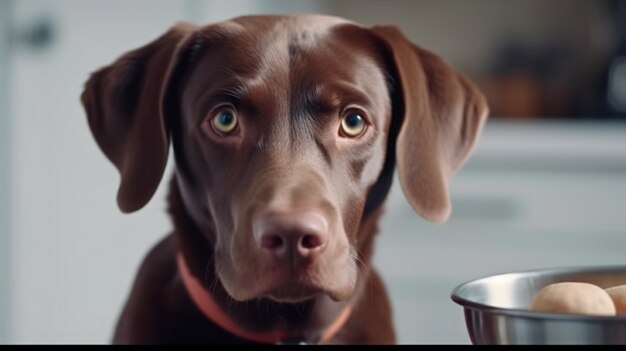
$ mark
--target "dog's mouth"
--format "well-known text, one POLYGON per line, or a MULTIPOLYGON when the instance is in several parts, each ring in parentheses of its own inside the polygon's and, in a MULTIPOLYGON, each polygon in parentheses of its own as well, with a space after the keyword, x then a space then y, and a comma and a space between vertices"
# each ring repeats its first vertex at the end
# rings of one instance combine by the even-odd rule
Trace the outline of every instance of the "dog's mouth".
POLYGON ((234 258, 229 255, 221 255, 219 250, 215 258, 217 264, 216 272, 228 294, 236 301, 247 301, 260 298, 285 303, 297 303, 324 295, 335 301, 344 300, 350 296, 354 290, 358 274, 358 268, 352 254, 343 250, 337 250, 337 253, 331 252, 331 256, 323 257, 310 264, 297 267, 293 265, 282 265, 260 260, 247 260, 234 258), (233 265, 233 261, 243 261, 247 264, 233 265))
POLYGON ((353 288, 353 284, 332 284, 340 282, 337 279, 333 280, 327 277, 322 277, 316 272, 301 272, 303 271, 289 272, 279 269, 270 273, 264 274, 259 274, 262 278, 243 280, 247 284, 241 284, 242 280, 237 280, 234 285, 231 279, 230 284, 222 278, 229 278, 228 275, 220 275, 223 284, 230 296, 239 301, 244 301, 258 299, 267 299, 281 303, 299 303, 316 298, 322 295, 327 295, 334 300, 342 300, 348 297, 353 288))
POLYGON ((300 303, 312 299, 318 295, 326 293, 323 289, 309 284, 301 283, 291 283, 271 290, 264 294, 263 297, 267 298, 280 303, 300 303))
POLYGON ((317 296, 325 294, 333 295, 319 280, 317 276, 308 270, 299 270, 301 271, 286 270, 284 271, 278 270, 265 277, 265 285, 258 296, 263 298, 267 298, 280 303, 298 303, 315 298, 317 296))

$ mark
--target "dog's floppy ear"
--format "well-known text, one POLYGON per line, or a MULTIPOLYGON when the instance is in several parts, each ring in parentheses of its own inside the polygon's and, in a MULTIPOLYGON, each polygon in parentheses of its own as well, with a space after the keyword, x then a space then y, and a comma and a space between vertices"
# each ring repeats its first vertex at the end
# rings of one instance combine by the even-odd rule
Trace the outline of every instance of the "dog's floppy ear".
POLYGON ((387 46, 395 72, 391 72, 394 80, 394 118, 402 118, 402 124, 396 142, 396 158, 401 186, 407 199, 415 210, 426 219, 435 222, 445 222, 449 216, 451 211, 448 189, 448 184, 452 176, 462 165, 471 151, 487 117, 488 109, 485 98, 471 82, 448 66, 441 58, 413 44, 395 26, 378 26, 371 29, 387 46))
POLYGON ((146 45, 123 55, 113 63, 93 73, 85 85, 81 99, 86 112, 90 129, 98 145, 111 162, 118 168, 121 178, 117 196, 118 207, 125 213, 136 211, 145 205, 153 195, 159 184, 166 166, 169 146, 169 138, 162 106, 163 95, 173 70, 177 63, 186 40, 194 31, 196 26, 181 21, 160 37, 146 45))

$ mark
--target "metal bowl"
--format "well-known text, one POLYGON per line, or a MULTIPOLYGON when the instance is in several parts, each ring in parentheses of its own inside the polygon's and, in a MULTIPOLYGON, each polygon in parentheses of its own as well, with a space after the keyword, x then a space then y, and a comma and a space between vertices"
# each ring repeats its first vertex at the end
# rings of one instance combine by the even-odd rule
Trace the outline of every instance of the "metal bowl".
POLYGON ((626 344, 626 316, 591 316, 574 314, 544 313, 529 311, 528 307, 535 294, 548 284, 559 282, 584 282, 594 284, 604 288, 626 284, 626 266, 609 266, 611 267, 561 268, 517 272, 494 275, 461 284, 452 291, 451 299, 464 308, 466 324, 472 344, 626 344))

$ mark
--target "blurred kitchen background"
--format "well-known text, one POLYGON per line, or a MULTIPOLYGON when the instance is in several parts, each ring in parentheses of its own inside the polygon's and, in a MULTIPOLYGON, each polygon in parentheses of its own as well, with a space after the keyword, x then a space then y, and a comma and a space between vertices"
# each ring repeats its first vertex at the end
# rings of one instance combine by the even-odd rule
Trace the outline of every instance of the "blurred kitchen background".
POLYGON ((447 224, 429 224, 414 214, 395 183, 375 252, 375 263, 390 291, 399 343, 469 343, 461 308, 448 298, 453 287, 465 281, 494 273, 547 267, 626 264, 626 1, 596 0, 339 0, 239 0, 235 1, 167 0, 0 0, 0 343, 108 343, 142 257, 171 227, 165 212, 163 185, 148 206, 133 215, 122 215, 115 202, 119 174, 98 149, 88 129, 78 95, 90 72, 160 35, 177 20, 205 23, 245 14, 264 13, 315 12, 339 15, 366 24, 397 24, 415 43, 437 53, 480 85, 490 102, 491 116, 473 156, 462 171, 455 176, 451 186, 453 213, 447 224))

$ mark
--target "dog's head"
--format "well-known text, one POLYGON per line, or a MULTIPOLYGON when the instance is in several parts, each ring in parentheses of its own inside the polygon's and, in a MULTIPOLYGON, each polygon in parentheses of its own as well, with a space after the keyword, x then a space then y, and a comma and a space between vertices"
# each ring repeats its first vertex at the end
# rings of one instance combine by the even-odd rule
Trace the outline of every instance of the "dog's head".
POLYGON ((146 204, 155 192, 165 169, 170 141, 174 148, 178 184, 185 209, 213 247, 216 271, 227 292, 238 301, 266 296, 278 301, 300 301, 322 291, 337 301, 349 297, 355 288, 361 240, 358 229, 365 215, 380 206, 389 189, 396 164, 403 191, 414 210, 430 221, 443 222, 449 215, 448 181, 468 156, 488 113, 484 98, 471 83, 435 55, 412 44, 393 26, 366 28, 339 18, 309 15, 243 17, 202 27, 181 23, 148 45, 127 53, 111 65, 94 73, 87 83, 82 97, 91 130, 99 146, 122 174, 117 201, 123 212, 134 212, 146 204))

